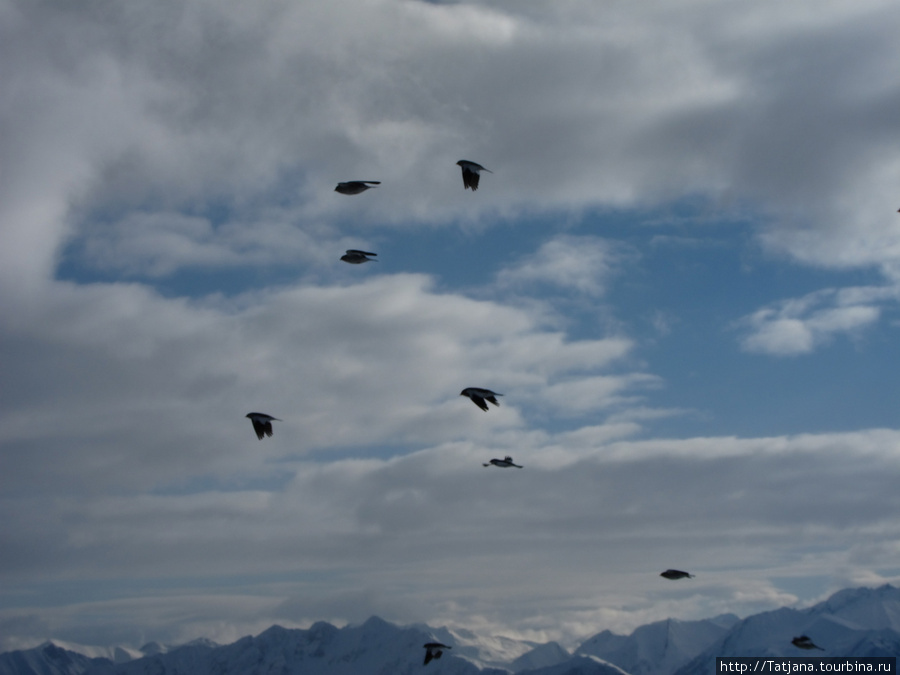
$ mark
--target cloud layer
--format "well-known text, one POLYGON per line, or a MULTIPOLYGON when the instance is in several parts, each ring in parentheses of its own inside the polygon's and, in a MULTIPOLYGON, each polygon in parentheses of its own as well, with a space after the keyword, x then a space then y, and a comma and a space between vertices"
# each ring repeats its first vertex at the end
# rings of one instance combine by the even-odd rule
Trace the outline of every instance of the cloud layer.
MULTIPOLYGON (((411 0, 246 3, 217 0, 120 6, 90 1, 73 6, 0 0, 0 510, 0 650, 56 638, 95 643, 238 637, 276 622, 355 621, 375 612, 395 621, 428 621, 545 639, 573 640, 607 627, 622 630, 669 615, 690 618, 811 601, 842 585, 896 579, 898 432, 893 426, 773 436, 762 424, 752 436, 655 438, 653 421, 682 414, 682 407, 656 405, 653 393, 679 387, 647 366, 647 351, 689 323, 706 297, 687 297, 677 310, 629 304, 626 292, 657 281, 645 253, 661 242, 687 243, 716 257, 709 235, 730 236, 773 266, 871 274, 866 281, 768 285, 749 307, 732 303, 717 320, 733 360, 806 356, 884 328, 897 303, 900 80, 888 66, 900 57, 895 31, 900 9, 889 0, 810 0, 783 4, 691 2, 428 3, 411 0), (491 168, 477 194, 464 191, 455 162, 464 157, 491 168), (501 407, 484 414, 457 393, 469 385, 502 391, 501 407), (383 245, 381 262, 358 268, 336 262, 343 248, 383 245), (277 416, 275 436, 259 444, 244 415, 254 409, 277 416), (381 180, 383 185, 355 198, 333 193, 338 180, 381 180), (697 572, 691 585, 663 582, 657 572, 672 565, 697 572), (481 462, 510 453, 523 471, 485 470, 481 462)), ((685 258, 668 246, 673 270, 685 258)))

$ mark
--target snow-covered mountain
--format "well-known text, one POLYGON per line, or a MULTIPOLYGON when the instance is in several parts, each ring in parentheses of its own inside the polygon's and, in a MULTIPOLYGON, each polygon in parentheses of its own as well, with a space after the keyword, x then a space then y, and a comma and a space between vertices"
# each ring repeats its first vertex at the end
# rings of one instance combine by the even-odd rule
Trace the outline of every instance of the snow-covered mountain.
POLYGON ((630 675, 616 666, 594 656, 586 655, 577 655, 562 663, 534 670, 522 671, 516 675, 630 675))
POLYGON ((839 592, 824 602, 805 610, 781 609, 740 619, 730 614, 702 621, 667 620, 642 626, 626 637, 605 631, 585 641, 573 655, 554 642, 544 644, 421 625, 401 627, 374 617, 360 625, 341 628, 320 621, 307 629, 290 629, 274 626, 257 636, 248 636, 224 647, 203 639, 171 648, 152 643, 144 646, 134 659, 134 651, 87 649, 88 655, 50 642, 33 649, 0 654, 0 675, 257 675, 276 673, 283 675, 539 675, 689 675, 712 672, 716 656, 794 656, 808 654, 791 645, 792 637, 804 634, 826 650, 815 654, 831 656, 900 656, 900 590, 888 585, 877 589, 853 589, 839 592), (425 667, 422 644, 436 640, 453 647, 425 667))
POLYGON ((502 636, 483 636, 464 629, 433 629, 425 625, 418 625, 422 630, 445 644, 453 645, 453 653, 470 661, 481 668, 496 668, 514 672, 527 669, 534 669, 558 664, 571 658, 570 653, 554 642, 543 644, 530 641, 518 640, 502 636))
POLYGON ((875 589, 864 588, 843 590, 831 596, 828 600, 803 610, 784 608, 754 615, 735 624, 728 632, 678 671, 677 675, 696 675, 712 672, 715 666, 715 657, 752 656, 801 656, 810 654, 790 644, 794 636, 807 635, 824 651, 815 651, 816 655, 841 657, 848 656, 900 656, 900 589, 886 585, 875 589))
MULTIPOLYGON (((81 675, 89 669, 94 662, 99 660, 57 646, 49 642, 28 650, 19 650, 0 654, 0 675, 81 675)), ((111 664, 110 660, 102 659, 111 664)))
MULTIPOLYGON (((422 673, 424 653, 422 644, 436 639, 458 647, 447 631, 428 632, 417 627, 401 628, 373 616, 362 625, 340 629, 328 623, 320 622, 307 629, 290 629, 274 626, 255 637, 245 637, 232 644, 217 648, 204 645, 186 646, 158 655, 137 660, 115 667, 115 675, 165 675, 179 673, 198 675, 249 675, 268 673, 315 675, 409 675, 422 673)), ((428 666, 428 675, 505 675, 506 671, 480 667, 471 661, 456 655, 452 649, 428 666)), ((83 675, 109 675, 109 671, 88 669, 83 675)))
POLYGON ((641 626, 628 637, 604 631, 587 640, 576 650, 576 654, 593 655, 618 666, 632 675, 669 675, 686 664, 727 633, 740 620, 736 615, 729 614, 710 619, 699 621, 682 621, 670 619, 641 626))
POLYGON ((149 650, 166 651, 166 647, 152 642, 140 649, 136 649, 120 646, 105 647, 85 645, 57 640, 53 640, 46 643, 41 647, 54 646, 70 652, 74 652, 92 659, 99 658, 105 658, 115 663, 123 663, 155 652, 149 650))

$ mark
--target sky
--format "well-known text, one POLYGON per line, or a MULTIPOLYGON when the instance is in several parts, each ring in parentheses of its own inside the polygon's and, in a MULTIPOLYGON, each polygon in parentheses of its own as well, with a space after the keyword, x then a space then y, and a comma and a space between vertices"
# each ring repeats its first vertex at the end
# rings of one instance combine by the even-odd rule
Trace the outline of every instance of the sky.
POLYGON ((50 638, 92 645, 177 643, 203 636, 226 643, 276 624, 357 623, 374 614, 401 624, 420 622, 571 646, 606 628, 623 634, 649 621, 807 606, 844 587, 900 583, 900 382, 900 70, 900 6, 893 0, 597 0, 423 2, 419 0, 193 0, 153 2, 0 0, 0 651, 30 647, 50 638), (499 406, 484 413, 458 392, 473 385, 503 393, 499 406), (254 410, 276 416, 273 437, 258 441, 245 415, 254 410), (460 158, 487 166, 477 193, 462 188, 460 158), (378 262, 348 266, 339 257, 350 247, 377 252, 378 262), (333 191, 344 180, 382 181, 356 197, 333 191), (524 469, 483 468, 483 462, 508 454, 524 469), (675 582, 658 577, 670 566, 697 577, 675 582))

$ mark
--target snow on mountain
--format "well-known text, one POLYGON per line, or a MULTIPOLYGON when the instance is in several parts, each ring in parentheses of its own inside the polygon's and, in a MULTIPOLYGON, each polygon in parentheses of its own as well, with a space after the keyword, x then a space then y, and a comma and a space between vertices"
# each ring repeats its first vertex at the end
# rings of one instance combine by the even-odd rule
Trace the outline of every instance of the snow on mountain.
POLYGON ((147 643, 139 649, 143 656, 149 656, 164 653, 170 649, 168 647, 155 641, 147 643))
MULTIPOLYGON (((423 644, 434 639, 434 634, 415 628, 401 628, 375 617, 358 626, 351 626, 341 629, 321 621, 308 629, 290 629, 274 626, 255 637, 246 637, 222 648, 199 644, 189 645, 117 666, 114 671, 115 675, 171 675, 187 673, 195 675, 252 675, 267 673, 286 675, 356 675, 364 673, 374 675, 417 675, 422 672, 424 655, 423 644)), ((447 650, 441 658, 428 666, 428 675, 506 675, 506 671, 481 668, 447 650)), ((107 670, 88 670, 83 675, 109 675, 107 670)), ((447 643, 455 647, 451 638, 447 643)))
POLYGON ((640 627, 627 637, 604 631, 587 640, 576 650, 576 654, 593 655, 618 666, 633 675, 668 675, 686 664, 728 632, 729 628, 739 621, 737 616, 731 614, 700 621, 680 621, 676 619, 669 619, 640 627))
POLYGON ((44 644, 52 644, 65 650, 86 656, 91 659, 104 658, 116 663, 123 663, 146 655, 143 649, 139 650, 121 646, 115 646, 107 647, 78 644, 54 639, 44 644))
POLYGON ((865 626, 871 629, 882 629, 887 628, 900 633, 900 590, 888 585, 876 589, 864 588, 842 590, 834 594, 821 605, 822 609, 833 615, 839 615, 842 619, 859 626, 865 626))
POLYGON ((82 675, 96 660, 82 654, 59 647, 51 642, 47 642, 40 646, 29 650, 18 650, 0 654, 0 675, 82 675))
POLYGON ((453 653, 470 661, 481 668, 495 668, 516 671, 528 668, 537 668, 558 664, 573 656, 556 643, 540 644, 535 642, 519 640, 503 636, 484 636, 465 629, 432 629, 427 626, 419 626, 442 643, 453 645, 453 653))
POLYGON ((740 619, 730 614, 702 621, 667 620, 642 626, 626 637, 604 631, 584 642, 572 656, 555 642, 541 644, 504 637, 478 635, 470 631, 417 625, 401 627, 373 617, 361 625, 338 628, 322 621, 306 629, 288 629, 277 626, 222 647, 206 639, 171 648, 151 642, 139 650, 107 650, 47 643, 33 649, 0 654, 0 675, 249 675, 277 673, 281 675, 539 675, 696 675, 712 672, 716 656, 799 656, 811 654, 792 646, 791 639, 804 633, 825 650, 812 655, 835 656, 900 656, 900 590, 888 585, 877 589, 854 589, 838 592, 824 602, 804 610, 784 608, 740 619), (423 644, 437 640, 452 647, 425 667, 423 644))
POLYGON ((876 589, 863 588, 840 591, 821 603, 803 610, 784 608, 751 616, 739 622, 725 635, 678 671, 676 675, 691 675, 710 672, 714 669, 715 657, 746 656, 776 657, 810 655, 791 644, 792 637, 808 635, 824 651, 815 651, 814 655, 831 656, 900 656, 900 633, 897 629, 897 619, 900 615, 900 589, 887 585, 876 589))
POLYGON ((595 656, 582 654, 574 656, 563 663, 533 670, 522 671, 516 675, 630 675, 622 669, 595 656))
POLYGON ((524 670, 533 670, 557 665, 566 661, 572 658, 571 654, 555 642, 550 642, 545 644, 537 646, 533 649, 517 658, 510 664, 512 668, 513 672, 517 673, 524 670))

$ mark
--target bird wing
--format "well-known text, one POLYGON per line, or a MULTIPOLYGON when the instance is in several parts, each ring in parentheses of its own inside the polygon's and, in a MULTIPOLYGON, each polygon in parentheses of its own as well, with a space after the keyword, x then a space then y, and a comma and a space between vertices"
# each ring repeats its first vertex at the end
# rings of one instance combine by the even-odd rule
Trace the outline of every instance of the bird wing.
MULTIPOLYGON (((256 418, 251 418, 253 428, 259 440, 263 439, 266 432, 266 423, 262 422, 256 418)), ((268 423, 269 428, 271 429, 271 423, 268 423)))
POLYGON ((476 394, 469 394, 471 400, 480 408, 484 411, 488 411, 488 406, 485 401, 482 397, 476 394))
POLYGON ((479 174, 464 166, 462 169, 463 180, 464 184, 464 189, 468 188, 474 192, 478 189, 479 181, 479 174))

